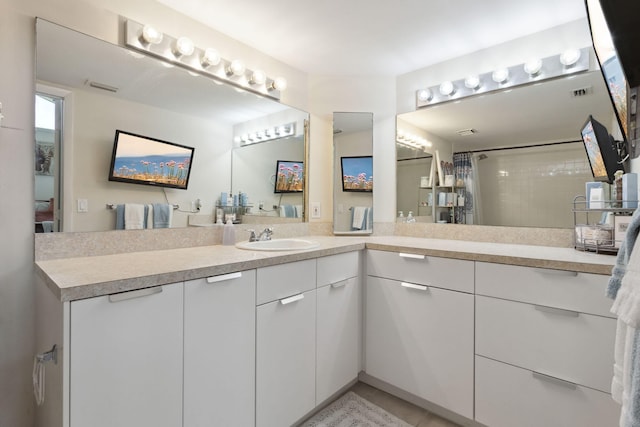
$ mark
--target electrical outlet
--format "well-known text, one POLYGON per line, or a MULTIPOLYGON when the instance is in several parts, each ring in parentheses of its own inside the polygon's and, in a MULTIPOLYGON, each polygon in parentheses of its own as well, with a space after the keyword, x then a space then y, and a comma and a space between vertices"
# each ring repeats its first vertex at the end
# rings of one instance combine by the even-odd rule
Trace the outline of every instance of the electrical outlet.
POLYGON ((320 202, 312 202, 310 203, 311 211, 311 218, 316 219, 322 218, 321 217, 321 206, 320 202))

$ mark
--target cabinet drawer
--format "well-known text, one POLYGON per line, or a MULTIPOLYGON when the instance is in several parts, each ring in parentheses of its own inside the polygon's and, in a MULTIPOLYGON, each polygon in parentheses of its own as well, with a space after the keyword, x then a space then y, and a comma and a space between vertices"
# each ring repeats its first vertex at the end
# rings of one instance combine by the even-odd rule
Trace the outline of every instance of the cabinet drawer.
POLYGON ((594 427, 617 426, 620 408, 612 399, 610 395, 590 388, 563 383, 547 377, 538 375, 529 370, 523 369, 482 357, 476 356, 476 396, 475 420, 490 427, 594 427))
POLYGON ((487 297, 476 296, 476 353, 480 355, 532 370, 541 372, 609 393, 613 372, 613 354, 616 324, 614 319, 591 315, 487 297))
POLYGON ((476 294, 490 296, 576 311, 610 317, 614 317, 610 311, 612 303, 605 295, 608 276, 577 272, 488 263, 476 262, 476 294))
POLYGON ((316 259, 307 260, 272 266, 259 268, 257 271, 257 305, 284 298, 311 290, 316 288, 316 259))
POLYGON ((359 275, 360 265, 360 252, 352 252, 323 257, 317 259, 317 286, 320 287, 345 280, 359 275))
POLYGON ((473 293, 474 289, 474 262, 470 261, 436 257, 372 250, 367 250, 367 275, 408 282, 441 288, 473 293))

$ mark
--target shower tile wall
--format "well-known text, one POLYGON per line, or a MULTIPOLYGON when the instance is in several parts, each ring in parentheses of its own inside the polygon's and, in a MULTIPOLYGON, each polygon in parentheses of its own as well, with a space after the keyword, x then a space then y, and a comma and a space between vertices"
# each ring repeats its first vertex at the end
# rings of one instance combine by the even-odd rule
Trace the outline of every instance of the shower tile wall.
POLYGON ((478 172, 484 225, 495 225, 573 228, 573 216, 572 209, 574 197, 585 193, 585 182, 593 180, 582 142, 558 145, 486 152, 488 157, 478 162, 478 172))

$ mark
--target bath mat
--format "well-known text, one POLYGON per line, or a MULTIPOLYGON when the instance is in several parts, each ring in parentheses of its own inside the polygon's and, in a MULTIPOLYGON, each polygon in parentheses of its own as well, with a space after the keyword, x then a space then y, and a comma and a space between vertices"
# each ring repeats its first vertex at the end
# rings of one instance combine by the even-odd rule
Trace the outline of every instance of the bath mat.
POLYGON ((310 419, 302 424, 301 427, 411 427, 411 425, 401 420, 383 409, 364 399, 355 393, 350 391, 319 412, 310 419))

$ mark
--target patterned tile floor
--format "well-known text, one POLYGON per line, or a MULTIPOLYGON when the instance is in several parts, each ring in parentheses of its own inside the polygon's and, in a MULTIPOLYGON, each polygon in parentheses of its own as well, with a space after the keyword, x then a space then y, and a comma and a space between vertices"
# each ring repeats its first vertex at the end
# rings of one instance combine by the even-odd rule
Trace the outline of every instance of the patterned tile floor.
POLYGON ((385 392, 363 383, 357 382, 350 390, 367 400, 373 403, 406 422, 416 427, 461 427, 428 411, 385 392))

